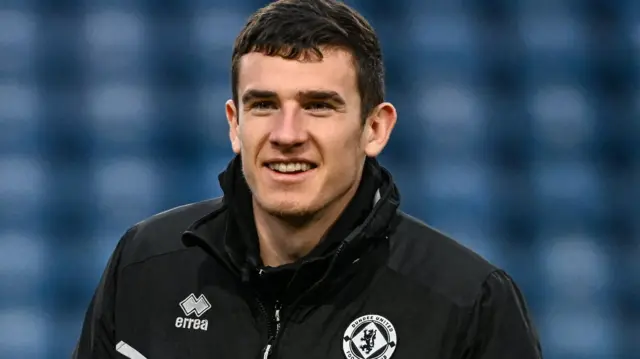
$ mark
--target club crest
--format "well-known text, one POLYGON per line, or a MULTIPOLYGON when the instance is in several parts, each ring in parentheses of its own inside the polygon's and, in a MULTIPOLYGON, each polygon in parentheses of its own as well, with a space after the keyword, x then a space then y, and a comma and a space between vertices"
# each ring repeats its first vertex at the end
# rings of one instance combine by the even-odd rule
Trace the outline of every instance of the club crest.
POLYGON ((397 333, 391 322, 382 316, 372 314, 362 316, 352 322, 345 331, 343 339, 343 350, 347 359, 390 359, 397 346, 397 333))

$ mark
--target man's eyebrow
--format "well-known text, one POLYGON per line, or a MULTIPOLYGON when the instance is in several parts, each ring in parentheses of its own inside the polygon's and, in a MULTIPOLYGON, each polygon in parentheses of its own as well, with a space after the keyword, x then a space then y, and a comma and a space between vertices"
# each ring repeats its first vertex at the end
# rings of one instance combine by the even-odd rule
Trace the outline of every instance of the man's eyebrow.
POLYGON ((299 100, 303 100, 328 101, 332 101, 340 105, 345 105, 346 101, 337 92, 328 90, 310 90, 308 91, 302 91, 298 92, 297 97, 299 100))
POLYGON ((274 98, 278 96, 277 95, 274 91, 265 90, 253 89, 247 91, 242 95, 241 100, 244 103, 246 103, 256 99, 274 98))
MULTIPOLYGON (((305 91, 299 91, 296 96, 299 101, 331 101, 336 103, 339 105, 345 105, 346 101, 337 92, 328 90, 307 90, 305 91)), ((242 95, 241 99, 243 103, 247 103, 257 99, 270 99, 278 97, 277 93, 269 90, 252 89, 247 91, 242 95)))

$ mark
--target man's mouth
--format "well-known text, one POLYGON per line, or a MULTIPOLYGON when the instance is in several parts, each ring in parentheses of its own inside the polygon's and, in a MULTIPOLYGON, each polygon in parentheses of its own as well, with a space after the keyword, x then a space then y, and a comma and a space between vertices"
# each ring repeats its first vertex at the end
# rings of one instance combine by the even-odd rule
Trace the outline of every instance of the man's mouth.
POLYGON ((266 166, 270 169, 276 172, 289 174, 302 173, 313 169, 317 167, 315 164, 304 162, 275 162, 273 163, 267 163, 266 166))

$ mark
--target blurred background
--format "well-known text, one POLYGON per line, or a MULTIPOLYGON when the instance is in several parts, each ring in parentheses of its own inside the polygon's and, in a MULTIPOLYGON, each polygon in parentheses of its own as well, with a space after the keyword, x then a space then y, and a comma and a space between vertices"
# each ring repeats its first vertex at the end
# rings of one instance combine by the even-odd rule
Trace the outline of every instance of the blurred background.
MULTIPOLYGON (((546 359, 640 358, 640 0, 361 0, 348 2, 367 16, 380 35, 386 58, 388 99, 398 106, 399 121, 390 144, 380 161, 393 172, 402 192, 402 209, 451 235, 511 273, 523 289, 540 332, 546 359)), ((217 176, 232 156, 222 104, 230 97, 229 68, 233 41, 248 15, 267 0, 3 0, 0 6, 0 358, 68 358, 77 339, 84 313, 108 257, 125 229, 143 218, 171 207, 220 195, 217 176)))

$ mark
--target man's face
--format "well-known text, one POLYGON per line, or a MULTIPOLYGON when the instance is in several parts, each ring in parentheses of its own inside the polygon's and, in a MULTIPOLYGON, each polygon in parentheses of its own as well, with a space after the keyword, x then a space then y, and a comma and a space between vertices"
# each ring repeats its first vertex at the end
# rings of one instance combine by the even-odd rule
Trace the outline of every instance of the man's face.
POLYGON ((334 50, 323 52, 323 61, 307 61, 287 60, 277 56, 272 57, 257 53, 251 53, 240 58, 237 108, 231 100, 226 103, 233 151, 242 155, 243 172, 252 191, 256 204, 269 213, 285 217, 310 215, 347 196, 358 184, 365 156, 376 149, 367 147, 371 141, 369 126, 362 126, 360 110, 360 96, 357 89, 356 74, 350 54, 346 51, 334 50))

